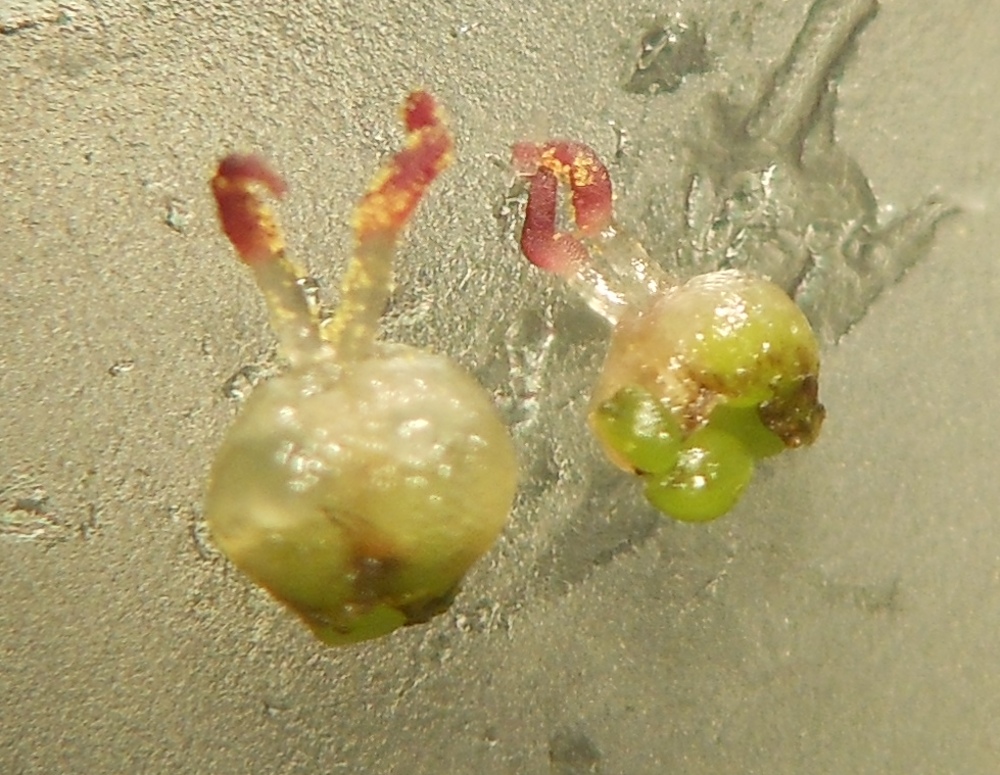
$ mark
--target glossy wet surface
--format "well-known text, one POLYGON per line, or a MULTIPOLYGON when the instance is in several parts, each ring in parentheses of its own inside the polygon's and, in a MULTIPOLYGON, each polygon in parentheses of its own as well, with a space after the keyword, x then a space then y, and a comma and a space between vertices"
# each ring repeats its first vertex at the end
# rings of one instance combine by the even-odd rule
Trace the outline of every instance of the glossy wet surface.
POLYGON ((636 225, 651 248, 685 216, 686 146, 712 92, 749 105, 806 20, 806 2, 691 3, 708 49, 707 67, 650 97, 624 90, 644 33, 676 9, 643 2, 623 12, 597 0, 565 6, 431 3, 412 16, 393 3, 289 5, 287 11, 229 2, 181 11, 174 4, 0 4, 0 69, 12 97, 0 105, 0 187, 4 200, 0 474, 0 770, 17 773, 123 772, 659 773, 664 772, 992 772, 1000 752, 1000 673, 993 669, 1000 575, 994 409, 1000 293, 994 257, 1000 237, 997 1, 886 3, 845 60, 835 115, 837 143, 869 180, 883 224, 936 193, 964 209, 942 226, 927 257, 880 295, 854 330, 824 352, 822 397, 830 414, 818 445, 765 465, 734 514, 709 526, 681 526, 659 517, 591 442, 583 418, 608 332, 585 307, 518 257, 494 214, 511 182, 493 161, 521 137, 572 136, 592 144, 611 163, 621 221, 636 225), (326 302, 333 303, 349 237, 348 216, 374 165, 398 145, 397 102, 417 84, 432 88, 452 115, 458 155, 409 231, 385 333, 453 356, 482 381, 512 424, 524 474, 514 516, 500 544, 472 573, 449 614, 352 651, 323 649, 290 615, 243 579, 206 543, 200 513, 207 467, 236 408, 222 388, 244 366, 266 369, 272 340, 256 292, 217 231, 207 183, 214 161, 227 150, 260 150, 287 170, 294 197, 282 214, 296 256, 307 258, 326 302))

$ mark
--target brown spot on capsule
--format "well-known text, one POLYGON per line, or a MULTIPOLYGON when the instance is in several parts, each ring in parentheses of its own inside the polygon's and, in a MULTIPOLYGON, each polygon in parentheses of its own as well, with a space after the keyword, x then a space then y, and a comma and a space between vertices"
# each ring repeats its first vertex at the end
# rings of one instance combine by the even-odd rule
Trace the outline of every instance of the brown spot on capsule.
POLYGON ((813 443, 818 436, 826 414, 825 407, 818 401, 818 378, 812 374, 802 378, 791 391, 761 405, 758 411, 762 423, 782 440, 787 447, 794 448, 813 443))

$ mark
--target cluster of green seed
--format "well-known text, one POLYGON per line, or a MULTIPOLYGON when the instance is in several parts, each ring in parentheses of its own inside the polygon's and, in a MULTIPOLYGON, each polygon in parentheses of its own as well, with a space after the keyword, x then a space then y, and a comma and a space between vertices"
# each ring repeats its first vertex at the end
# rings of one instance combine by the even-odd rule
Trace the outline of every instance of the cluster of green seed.
POLYGON ((623 459, 644 482, 646 499, 660 511, 681 520, 696 522, 712 520, 726 513, 734 506, 751 479, 756 460, 776 454, 785 448, 778 437, 764 426, 755 408, 718 407, 704 426, 686 436, 674 415, 648 392, 638 387, 625 388, 595 409, 592 415, 592 423, 601 442, 623 459))

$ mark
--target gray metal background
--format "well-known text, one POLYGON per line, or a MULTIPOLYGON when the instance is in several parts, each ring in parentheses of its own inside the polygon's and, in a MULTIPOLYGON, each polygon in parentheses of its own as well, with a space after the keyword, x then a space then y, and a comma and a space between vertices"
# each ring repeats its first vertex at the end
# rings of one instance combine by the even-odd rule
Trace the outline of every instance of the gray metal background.
POLYGON ((843 75, 837 133, 870 178, 883 207, 906 208, 936 189, 965 209, 941 229, 933 249, 824 360, 823 393, 830 417, 818 446, 768 464, 733 515, 707 526, 682 526, 655 516, 632 485, 604 464, 582 426, 587 386, 600 362, 605 332, 561 289, 520 260, 494 217, 510 180, 493 161, 521 136, 571 135, 612 156, 615 124, 629 134, 628 156, 612 168, 625 224, 645 205, 628 195, 712 89, 747 89, 786 51, 808 8, 805 1, 688 3, 709 34, 714 67, 672 95, 641 99, 620 89, 634 42, 651 18, 680 8, 672 2, 485 2, 128 2, 0 3, 0 508, 0 771, 7 773, 889 773, 996 773, 1000 756, 1000 678, 996 638, 1000 588, 997 368, 1000 363, 1000 108, 1000 4, 995 0, 886 0, 843 75), (349 209, 378 163, 400 141, 396 109, 408 88, 432 88, 451 114, 459 157, 422 207, 402 249, 388 335, 452 353, 494 391, 514 425, 526 479, 509 528, 494 552, 475 569, 452 612, 427 625, 349 650, 328 650, 206 547, 197 517, 206 468, 235 407, 221 387, 241 366, 266 361, 270 340, 262 303, 218 232, 206 184, 214 158, 232 148, 261 150, 287 174, 293 191, 280 211, 292 244, 332 302, 349 244, 349 209))

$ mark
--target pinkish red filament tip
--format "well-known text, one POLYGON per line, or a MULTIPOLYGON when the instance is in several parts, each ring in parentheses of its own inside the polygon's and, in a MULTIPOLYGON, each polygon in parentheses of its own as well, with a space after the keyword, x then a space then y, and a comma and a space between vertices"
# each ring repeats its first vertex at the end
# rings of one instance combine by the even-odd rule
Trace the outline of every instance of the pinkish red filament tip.
POLYGON ((288 190, 284 180, 264 159, 255 155, 232 154, 221 161, 216 174, 211 182, 222 229, 244 262, 251 264, 270 259, 280 253, 284 246, 282 236, 272 213, 259 197, 257 191, 261 188, 279 198, 288 190))
POLYGON ((403 116, 408 135, 405 147, 393 156, 376 176, 354 213, 353 223, 357 241, 361 244, 378 237, 392 237, 402 229, 431 183, 452 160, 453 140, 434 98, 428 92, 418 91, 409 95, 404 105, 403 116))
POLYGON ((542 269, 559 274, 569 274, 588 257, 587 247, 580 239, 597 238, 613 224, 611 181, 606 168, 592 149, 580 143, 567 140, 555 140, 545 143, 518 143, 513 148, 513 165, 518 173, 530 179, 524 225, 522 230, 521 249, 527 258, 542 269), (558 188, 560 183, 569 186, 576 231, 570 234, 556 231, 558 188))

